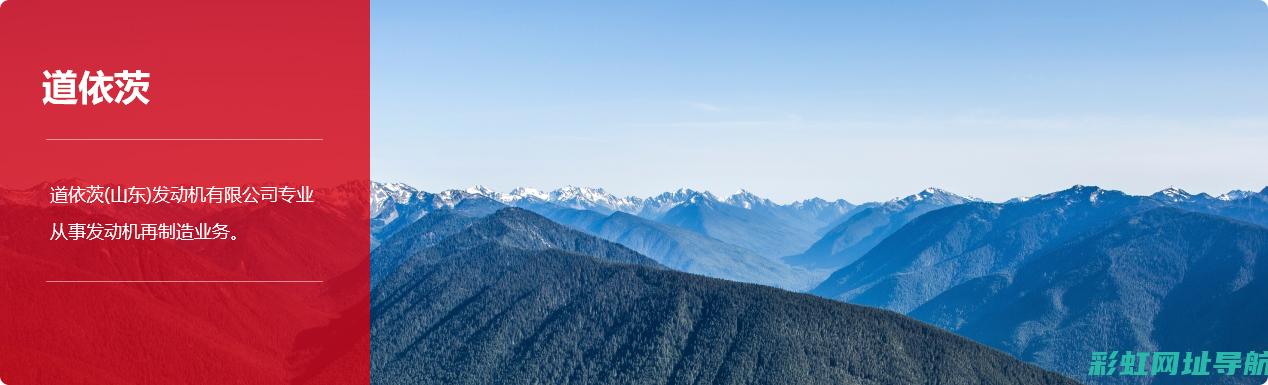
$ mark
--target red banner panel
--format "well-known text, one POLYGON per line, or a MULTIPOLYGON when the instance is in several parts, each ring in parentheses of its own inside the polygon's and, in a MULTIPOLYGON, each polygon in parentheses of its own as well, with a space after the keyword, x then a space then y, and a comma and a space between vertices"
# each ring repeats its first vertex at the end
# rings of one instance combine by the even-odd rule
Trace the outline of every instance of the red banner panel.
POLYGON ((0 0, 0 377, 6 385, 121 384, 369 384, 368 300, 369 202, 369 2, 339 0, 315 2, 272 0, 197 2, 161 0, 86 1, 0 0))

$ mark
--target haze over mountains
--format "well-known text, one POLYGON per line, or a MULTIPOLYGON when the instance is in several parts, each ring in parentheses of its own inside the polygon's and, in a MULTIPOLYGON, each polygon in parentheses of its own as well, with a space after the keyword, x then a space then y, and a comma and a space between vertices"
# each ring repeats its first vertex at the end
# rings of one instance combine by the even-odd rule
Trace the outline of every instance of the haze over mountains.
POLYGON ((803 253, 785 258, 790 264, 811 268, 822 268, 837 269, 852 263, 881 241, 917 217, 935 209, 976 201, 976 199, 963 197, 935 188, 930 188, 914 195, 877 204, 865 204, 856 212, 844 217, 844 221, 836 224, 819 240, 803 253))
MULTIPOLYGON (((394 241, 391 250, 409 250, 381 259, 391 265, 499 208, 513 206, 527 209, 568 227, 625 246, 670 269, 736 281, 758 283, 900 312, 987 344, 1026 360, 1085 381, 1089 352, 1113 350, 1219 350, 1227 347, 1253 349, 1258 340, 1236 338, 1254 331, 1239 315, 1263 316, 1243 308, 1262 307, 1263 274, 1261 230, 1268 221, 1268 192, 1235 191, 1220 195, 1192 194, 1172 187, 1146 197, 1086 186, 994 204, 932 188, 892 201, 860 204, 814 199, 782 205, 743 191, 725 198, 687 188, 646 198, 618 198, 600 189, 568 188, 547 192, 522 188, 503 194, 480 188, 429 193, 416 191, 403 185, 375 185, 376 236, 383 240, 406 226, 396 222, 438 213, 432 221, 418 221, 418 241, 394 241), (1203 317, 1182 317, 1184 308, 1203 308, 1203 317)), ((1096 383, 1165 384, 1173 378, 1097 378, 1096 383)), ((1216 383, 1252 383, 1245 377, 1216 378, 1216 383)))
POLYGON ((828 231, 861 209, 876 207, 912 207, 907 210, 875 211, 868 217, 895 227, 909 219, 903 218, 928 207, 969 200, 944 191, 933 189, 882 204, 855 205, 843 200, 809 199, 788 204, 779 204, 746 191, 722 199, 708 192, 683 189, 645 198, 615 196, 599 188, 566 187, 552 192, 520 187, 503 194, 480 186, 462 190, 449 190, 437 193, 419 191, 407 185, 375 183, 371 211, 375 246, 407 224, 416 221, 428 212, 453 207, 468 199, 479 197, 505 205, 529 209, 573 228, 625 245, 674 269, 726 279, 770 285, 795 290, 810 289, 841 263, 804 264, 792 263, 783 257, 804 252, 828 231))

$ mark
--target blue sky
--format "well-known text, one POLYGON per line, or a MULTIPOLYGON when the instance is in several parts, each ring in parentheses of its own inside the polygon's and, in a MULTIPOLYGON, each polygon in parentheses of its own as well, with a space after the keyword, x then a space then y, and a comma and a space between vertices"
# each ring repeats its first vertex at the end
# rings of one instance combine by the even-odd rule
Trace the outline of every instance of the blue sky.
POLYGON ((517 187, 601 186, 617 194, 647 195, 684 186, 729 194, 740 187, 780 201, 816 196, 862 201, 886 199, 935 186, 992 200, 1059 190, 1074 184, 1093 184, 1141 194, 1174 185, 1192 191, 1260 190, 1268 183, 1268 5, 1259 0, 1167 1, 831 1, 445 2, 378 0, 372 2, 372 178, 436 190, 482 184, 501 190, 517 187))

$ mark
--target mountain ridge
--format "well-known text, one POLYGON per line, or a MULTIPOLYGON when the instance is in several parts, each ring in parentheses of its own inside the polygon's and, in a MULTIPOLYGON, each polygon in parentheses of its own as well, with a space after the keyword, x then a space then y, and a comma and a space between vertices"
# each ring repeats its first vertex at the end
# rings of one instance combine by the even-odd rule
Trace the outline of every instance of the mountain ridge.
POLYGON ((1088 186, 1075 186, 1066 190, 1037 196, 1025 201, 1002 203, 974 202, 942 208, 920 216, 885 239, 853 263, 836 272, 811 292, 818 295, 905 312, 913 309, 949 287, 989 274, 1011 271, 1041 249, 1097 226, 1103 226, 1121 216, 1162 205, 1155 200, 1088 186))
MULTIPOLYGON (((1085 359, 1094 351, 1119 350, 1148 351, 1257 351, 1268 339, 1257 333, 1257 321, 1268 317, 1268 311, 1256 304, 1268 295, 1268 270, 1261 261, 1268 256, 1268 228, 1228 218, 1171 207, 1159 207, 1122 218, 1102 230, 1090 232, 1044 252, 1012 274, 988 276, 946 291, 909 314, 1005 351, 1016 357, 1093 382, 1119 384, 1186 384, 1179 378, 1092 378, 1079 375, 1086 372, 1085 359)), ((1220 384, 1250 384, 1259 382, 1245 377, 1216 377, 1208 380, 1220 384)))
MULTIPOLYGON (((494 226, 535 236, 469 229, 456 241, 444 240, 429 250, 417 254, 372 294, 372 381, 375 385, 537 383, 566 384, 675 384, 718 383, 847 384, 892 385, 918 383, 967 384, 1076 384, 1070 379, 1020 362, 1007 355, 899 314, 821 299, 762 286, 732 282, 646 266, 632 265, 558 249, 529 250, 481 237, 516 239, 555 238, 530 225, 509 224, 494 226)), ((543 221, 521 214, 531 224, 543 221)))
POLYGON ((835 225, 820 238, 799 254, 792 255, 782 258, 791 265, 809 268, 839 269, 854 262, 873 247, 914 219, 930 211, 941 208, 980 200, 975 198, 962 196, 939 189, 931 187, 915 194, 883 203, 863 207, 835 225))

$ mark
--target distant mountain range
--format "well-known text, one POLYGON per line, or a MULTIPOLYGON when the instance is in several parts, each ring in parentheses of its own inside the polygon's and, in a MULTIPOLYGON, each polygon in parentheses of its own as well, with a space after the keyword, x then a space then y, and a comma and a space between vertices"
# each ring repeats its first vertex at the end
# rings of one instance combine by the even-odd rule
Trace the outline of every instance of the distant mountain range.
POLYGON ((539 201, 525 204, 521 206, 568 226, 626 246, 652 257, 661 263, 676 270, 742 282, 756 283, 796 290, 806 290, 820 282, 827 272, 813 272, 792 267, 775 259, 766 258, 746 249, 685 229, 618 211, 607 216, 593 211, 565 208, 539 201))
MULTIPOLYGON (((507 208, 473 222, 464 229, 409 255, 372 291, 371 348, 373 384, 765 384, 1072 384, 1076 382, 1020 362, 999 352, 894 313, 835 302, 771 288, 730 282, 667 270, 628 248, 574 231, 523 209, 507 208)), ((398 245, 416 234, 401 232, 387 239, 384 245, 398 245)))
MULTIPOLYGON (((1063 191, 990 203, 933 188, 888 202, 853 204, 815 199, 781 205, 742 191, 727 198, 685 189, 641 199, 613 197, 599 189, 563 189, 549 193, 523 189, 504 196, 484 189, 454 190, 439 193, 375 194, 395 200, 376 204, 376 223, 382 237, 390 237, 400 218, 426 218, 418 213, 461 211, 469 213, 457 222, 439 221, 453 214, 444 214, 413 237, 431 242, 503 206, 520 206, 578 231, 626 246, 673 270, 810 292, 821 297, 896 311, 977 340, 1025 360, 1088 382, 1086 365, 1092 351, 1223 350, 1256 349, 1263 339, 1238 337, 1257 333, 1250 320, 1265 320, 1258 302, 1265 298, 1263 231, 1268 224, 1268 192, 1235 191, 1217 196, 1167 188, 1149 196, 1135 196, 1091 186, 1076 186, 1063 191)), ((1095 378, 1095 384, 1171 384, 1173 378, 1095 378)), ((384 260, 390 265, 429 244, 413 240, 411 251, 384 260)), ((1259 383, 1244 376, 1212 379, 1219 384, 1259 383)))
POLYGON ((1161 206, 1157 201, 1092 187, 1077 186, 1070 189, 1021 201, 1001 204, 975 202, 933 211, 914 220, 881 242, 852 264, 834 273, 812 292, 822 296, 904 312, 910 311, 951 287, 988 274, 1011 273, 1035 253, 1124 216, 1161 206))
POLYGON ((803 250, 819 237, 818 231, 837 217, 849 213, 854 206, 844 201, 838 201, 837 206, 829 212, 840 214, 824 216, 822 212, 808 209, 808 205, 779 205, 742 190, 723 201, 718 200, 706 193, 695 193, 686 200, 673 206, 656 220, 742 247, 769 258, 777 258, 803 250))
POLYGON ((930 188, 913 195, 877 204, 866 204, 826 232, 824 236, 802 253, 784 258, 792 265, 810 268, 838 269, 852 263, 873 247, 917 217, 935 209, 976 201, 975 198, 964 197, 936 188, 930 188))
MULTIPOLYGON (((1238 338, 1255 333, 1246 319, 1264 319, 1262 307, 1249 298, 1267 298, 1264 257, 1268 256, 1268 229, 1252 222, 1267 206, 1264 195, 1255 193, 1222 199, 1167 190, 1146 198, 1088 186, 1075 186, 1069 190, 1001 203, 972 202, 931 211, 911 221, 848 266, 837 271, 811 292, 829 298, 902 312, 998 348, 1023 359, 1086 381, 1087 361, 1093 351, 1237 350, 1263 344, 1262 338, 1238 338)), ((1122 384, 1183 383, 1161 377, 1096 378, 1095 383, 1122 384)), ((1213 379, 1216 383, 1259 383, 1245 377, 1213 379)))
POLYGON ((463 190, 448 190, 437 193, 424 192, 404 184, 372 182, 371 216, 378 219, 381 227, 401 217, 408 221, 416 220, 420 213, 455 204, 468 197, 483 196, 510 206, 520 206, 537 202, 543 202, 566 208, 593 211, 605 215, 622 212, 653 220, 660 220, 673 209, 682 206, 705 204, 717 204, 777 217, 780 225, 798 228, 810 228, 812 234, 852 211, 856 205, 840 199, 832 201, 816 198, 785 204, 779 204, 742 190, 727 198, 720 198, 708 192, 682 189, 645 198, 633 197, 617 197, 600 188, 566 187, 551 191, 545 191, 529 188, 517 188, 508 193, 499 193, 480 185, 463 190), (783 223, 795 220, 795 224, 783 223))
POLYGON ((480 195, 458 190, 449 190, 435 194, 417 190, 407 185, 397 183, 392 184, 371 183, 371 202, 370 206, 372 246, 375 247, 387 237, 431 212, 442 208, 451 208, 469 198, 481 196, 480 195))
POLYGON ((431 212, 455 207, 465 201, 476 198, 531 210, 574 228, 630 247, 678 270, 738 281, 764 284, 796 290, 809 289, 829 273, 829 269, 793 267, 781 260, 781 256, 803 250, 818 238, 825 227, 854 211, 856 206, 844 200, 830 201, 816 198, 782 205, 743 190, 722 200, 710 193, 683 189, 646 198, 617 197, 599 188, 567 187, 549 192, 527 188, 518 188, 509 193, 500 193, 479 186, 463 190, 449 190, 436 193, 424 192, 403 184, 372 183, 374 199, 371 203, 373 246, 377 247, 388 237, 431 212))
MULTIPOLYGON (((1110 350, 1157 351, 1262 351, 1268 344, 1268 336, 1261 332, 1268 310, 1264 305, 1268 294, 1268 228, 1217 216, 1163 207, 1115 220, 1112 224, 1036 255, 1014 272, 986 275, 947 290, 909 314, 1046 367, 1070 374, 1086 372, 1090 352, 1110 350)), ((1090 383, 1138 384, 1189 384, 1193 379, 1161 377, 1149 378, 1086 379, 1090 383)), ((1210 384, 1261 384, 1262 378, 1214 376, 1201 381, 1210 384)))
POLYGON ((1183 209, 1227 217, 1261 225, 1268 226, 1268 187, 1259 193, 1247 191, 1235 191, 1215 197, 1202 193, 1194 195, 1179 189, 1171 188, 1155 193, 1151 197, 1183 209))

